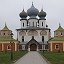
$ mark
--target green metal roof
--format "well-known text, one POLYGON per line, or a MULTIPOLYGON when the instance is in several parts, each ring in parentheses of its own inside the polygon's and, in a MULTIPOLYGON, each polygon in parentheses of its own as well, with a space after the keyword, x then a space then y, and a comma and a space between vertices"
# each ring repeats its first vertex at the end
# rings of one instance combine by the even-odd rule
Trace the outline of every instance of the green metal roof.
POLYGON ((0 31, 12 31, 10 30, 9 30, 5 22, 5 27, 0 31))
POLYGON ((55 30, 55 32, 58 31, 62 31, 60 32, 64 31, 64 30, 59 23, 59 26, 57 30, 55 30))
POLYGON ((1 36, 0 37, 0 41, 17 41, 15 39, 10 37, 11 36, 3 36, 5 37, 1 36))
POLYGON ((64 41, 64 37, 54 37, 49 40, 50 41, 64 41))

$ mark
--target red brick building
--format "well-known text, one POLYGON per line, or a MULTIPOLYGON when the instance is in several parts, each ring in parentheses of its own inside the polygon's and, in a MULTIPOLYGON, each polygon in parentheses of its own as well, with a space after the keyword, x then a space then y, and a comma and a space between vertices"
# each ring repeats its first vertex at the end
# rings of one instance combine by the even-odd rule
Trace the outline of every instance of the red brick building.
POLYGON ((16 40, 12 37, 11 36, 12 31, 8 29, 7 25, 5 23, 5 27, 1 30, 0 31, 0 51, 11 51, 9 50, 17 51, 18 49, 18 41, 16 40))
POLYGON ((49 43, 49 51, 58 52, 63 52, 64 50, 64 30, 59 23, 59 28, 58 29, 54 31, 54 37, 50 39, 48 43, 49 43))

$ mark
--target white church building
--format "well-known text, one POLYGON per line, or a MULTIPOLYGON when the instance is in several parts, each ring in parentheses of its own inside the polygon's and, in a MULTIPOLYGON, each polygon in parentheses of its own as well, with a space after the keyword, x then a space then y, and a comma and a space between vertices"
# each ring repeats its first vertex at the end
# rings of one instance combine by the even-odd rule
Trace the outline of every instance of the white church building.
POLYGON ((50 38, 50 29, 49 29, 47 24, 46 23, 46 18, 45 20, 46 14, 47 13, 43 11, 43 8, 39 13, 39 10, 38 9, 34 7, 33 2, 32 5, 27 11, 26 13, 24 10, 23 8, 23 10, 19 15, 21 19, 20 18, 21 23, 21 27, 19 29, 15 29, 17 30, 17 39, 19 42, 19 49, 22 50, 34 51, 47 50, 48 48, 48 41, 50 38))

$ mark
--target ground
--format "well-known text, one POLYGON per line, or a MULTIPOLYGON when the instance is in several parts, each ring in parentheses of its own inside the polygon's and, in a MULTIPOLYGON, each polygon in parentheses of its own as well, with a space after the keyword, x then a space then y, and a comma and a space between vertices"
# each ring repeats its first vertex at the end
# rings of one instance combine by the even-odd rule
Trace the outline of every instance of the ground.
MULTIPOLYGON (((0 64, 11 64, 12 63, 11 59, 11 55, 10 52, 0 52, 0 64)), ((17 60, 18 59, 27 53, 27 51, 16 51, 18 52, 13 52, 13 61, 17 60)))
POLYGON ((42 57, 38 52, 34 51, 31 51, 29 52, 24 56, 21 58, 16 62, 13 64, 48 64, 42 57))
POLYGON ((64 52, 59 53, 51 52, 43 52, 45 53, 41 52, 39 53, 47 59, 47 60, 51 62, 51 64, 64 64, 64 52))

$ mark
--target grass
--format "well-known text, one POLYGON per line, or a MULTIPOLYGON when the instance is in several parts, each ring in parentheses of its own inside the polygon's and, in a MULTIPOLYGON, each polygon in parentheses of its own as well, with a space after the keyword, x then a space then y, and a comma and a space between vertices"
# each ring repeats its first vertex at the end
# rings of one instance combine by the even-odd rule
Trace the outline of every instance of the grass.
POLYGON ((18 59, 27 53, 27 51, 15 51, 17 52, 13 52, 13 61, 11 61, 11 56, 10 58, 11 54, 10 52, 0 52, 0 64, 12 64, 12 62, 18 59))
POLYGON ((43 56, 49 61, 50 61, 51 64, 64 64, 64 53, 63 52, 59 53, 50 52, 46 52, 42 53, 44 52, 38 52, 43 56))

